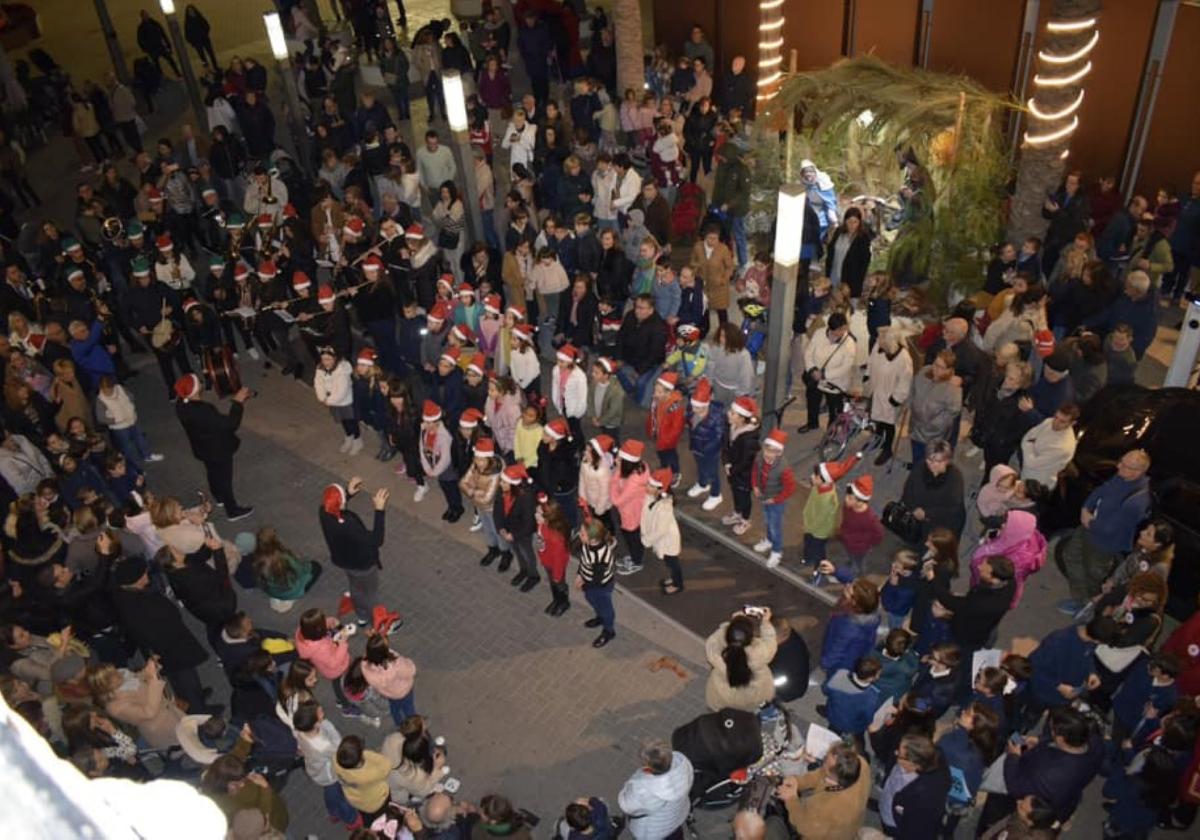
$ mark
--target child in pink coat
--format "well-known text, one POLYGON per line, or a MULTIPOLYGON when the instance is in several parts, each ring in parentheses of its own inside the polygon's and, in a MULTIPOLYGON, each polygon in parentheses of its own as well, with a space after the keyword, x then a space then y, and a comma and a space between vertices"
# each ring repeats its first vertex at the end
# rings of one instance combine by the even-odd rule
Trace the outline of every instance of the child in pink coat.
POLYGON ((374 691, 388 701, 390 713, 397 727, 407 718, 416 714, 413 688, 416 671, 415 663, 411 659, 402 656, 390 649, 386 636, 370 630, 368 637, 362 669, 365 680, 374 691))
POLYGON ((616 568, 617 574, 626 575, 635 573, 643 567, 643 548, 640 531, 642 511, 649 479, 649 471, 643 461, 644 444, 638 440, 625 440, 618 451, 617 468, 610 482, 610 494, 613 506, 617 513, 617 520, 630 554, 618 562, 616 568))
POLYGON ((1012 603, 1014 609, 1019 602, 1025 581, 1043 566, 1047 553, 1047 540, 1037 529, 1037 520, 1035 515, 1027 511, 1009 510, 1001 529, 994 538, 984 540, 973 553, 970 563, 972 586, 978 581, 978 568, 985 559, 995 556, 1007 556, 1013 564, 1016 580, 1016 586, 1012 603))
POLYGON ((340 627, 336 618, 328 616, 319 608, 312 608, 303 613, 294 639, 298 656, 310 662, 320 676, 331 681, 340 711, 348 717, 360 717, 361 713, 355 704, 350 702, 342 689, 341 679, 350 665, 350 656, 347 640, 352 631, 349 627, 340 627))

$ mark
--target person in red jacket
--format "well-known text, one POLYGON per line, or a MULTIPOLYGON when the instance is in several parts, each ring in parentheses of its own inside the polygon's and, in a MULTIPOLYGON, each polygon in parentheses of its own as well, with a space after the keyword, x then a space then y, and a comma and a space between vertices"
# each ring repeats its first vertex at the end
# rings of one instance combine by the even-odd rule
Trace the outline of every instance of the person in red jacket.
POLYGON ((883 540, 883 527, 878 517, 868 504, 873 494, 873 476, 862 475, 849 484, 846 494, 839 534, 839 538, 847 554, 846 564, 836 566, 828 560, 822 560, 818 565, 818 575, 834 575, 841 583, 848 583, 864 574, 864 564, 866 555, 883 540))
POLYGON ((670 468, 676 485, 681 479, 679 458, 676 449, 685 427, 686 415, 686 400, 678 390, 678 373, 666 372, 659 376, 654 385, 653 398, 646 422, 646 434, 655 445, 660 467, 670 468))
POLYGON ((1180 658, 1181 667, 1177 680, 1179 694, 1194 697, 1200 697, 1200 611, 1197 611, 1183 624, 1176 629, 1161 647, 1161 651, 1173 653, 1180 658))
POLYGON ((544 493, 539 493, 537 497, 538 505, 536 510, 537 532, 534 542, 540 564, 546 569, 553 599, 543 612, 555 617, 561 616, 570 606, 568 586, 565 581, 566 572, 570 557, 569 544, 570 526, 565 515, 559 505, 544 493))
POLYGON ((767 436, 752 471, 752 490, 755 497, 761 500, 766 534, 754 547, 759 554, 769 552, 766 564, 770 569, 778 566, 782 559, 783 543, 783 518, 787 500, 794 494, 797 485, 793 471, 783 455, 788 436, 786 432, 778 428, 771 431, 767 436))

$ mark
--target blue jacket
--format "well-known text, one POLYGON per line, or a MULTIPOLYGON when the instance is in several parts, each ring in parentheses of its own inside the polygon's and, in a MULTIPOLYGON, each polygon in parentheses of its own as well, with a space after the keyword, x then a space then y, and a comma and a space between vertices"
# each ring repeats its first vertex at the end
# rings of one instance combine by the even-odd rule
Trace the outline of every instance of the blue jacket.
POLYGON ((881 620, 877 614, 866 616, 844 612, 835 612, 828 622, 822 645, 820 664, 826 675, 830 675, 841 669, 852 671, 858 659, 869 654, 874 650, 877 630, 881 620))
POLYGON ((115 365, 111 356, 102 343, 102 324, 96 320, 90 327, 87 339, 80 341, 74 339, 70 341, 71 354, 76 364, 87 377, 94 388, 100 377, 106 375, 115 376, 115 365))
POLYGON ((858 735, 864 732, 870 724, 875 713, 882 701, 878 688, 873 684, 861 689, 851 678, 851 671, 842 669, 836 672, 821 687, 827 698, 826 715, 830 729, 840 735, 858 735))
POLYGON ((722 449, 726 423, 724 407, 718 400, 710 402, 708 413, 699 423, 694 423, 693 411, 689 400, 687 412, 687 425, 689 432, 689 449, 697 458, 718 456, 722 449))
POLYGON ((1069 376, 1063 377, 1058 383, 1051 383, 1043 375, 1029 390, 1029 395, 1034 403, 1033 414, 1037 423, 1054 415, 1060 406, 1074 399, 1074 389, 1069 376))
POLYGON ((920 665, 918 657, 911 649, 898 659, 893 659, 884 655, 881 647, 875 658, 880 662, 882 669, 876 684, 882 700, 892 699, 897 702, 910 689, 920 665))
POLYGON ((979 790, 986 767, 983 756, 969 738, 969 731, 957 725, 937 742, 950 770, 952 782, 948 798, 948 805, 966 806, 970 804, 979 790))
POLYGON ((1084 508, 1096 515, 1086 532, 1094 545, 1104 551, 1112 553, 1124 553, 1131 550, 1138 526, 1146 517, 1150 508, 1149 480, 1145 475, 1134 482, 1127 482, 1115 474, 1094 490, 1085 501, 1084 508))
POLYGON ((545 78, 549 73, 547 60, 554 46, 549 29, 545 23, 539 21, 534 27, 521 26, 518 30, 517 37, 517 43, 526 71, 531 78, 545 78))
POLYGON ((873 333, 882 327, 889 326, 891 322, 891 301, 883 297, 872 297, 867 299, 867 322, 868 330, 873 333))
POLYGON ((1160 719, 1175 706, 1178 695, 1177 687, 1174 681, 1164 686, 1154 686, 1148 669, 1149 659, 1143 656, 1129 668, 1129 672, 1112 699, 1112 706, 1114 718, 1119 721, 1132 733, 1143 719, 1144 706, 1148 702, 1152 703, 1160 719))
POLYGON ((652 287, 652 292, 654 299, 655 310, 662 318, 678 317, 679 313, 681 297, 681 287, 677 280, 667 283, 661 283, 655 280, 652 287))
POLYGON ((898 583, 894 585, 889 581, 884 584, 880 591, 881 605, 886 612, 897 615, 906 615, 911 611, 915 601, 917 577, 913 574, 906 576, 901 576, 898 583))
POLYGON ((1094 652, 1096 644, 1081 638, 1075 624, 1054 631, 1045 637, 1029 657, 1032 668, 1030 687, 1033 696, 1045 706, 1054 707, 1067 705, 1070 701, 1062 696, 1057 689, 1058 685, 1065 684, 1078 688, 1083 687, 1089 675, 1095 671, 1094 652))
MULTIPOLYGON (((925 700, 932 711, 932 718, 937 719, 952 705, 957 691, 959 679, 958 673, 952 670, 949 674, 934 677, 928 666, 921 666, 913 683, 911 690, 919 700, 925 700)), ((959 667, 970 667, 968 663, 959 667)))
POLYGON ((463 375, 461 369, 456 366, 447 376, 442 376, 440 372, 435 371, 429 397, 441 407, 445 416, 443 421, 447 428, 451 430, 452 435, 457 433, 458 420, 464 408, 463 375))
POLYGON ((1017 799, 1033 794, 1045 799, 1053 808, 1061 822, 1069 819, 1078 805, 1083 791, 1100 770, 1103 757, 1103 742, 1097 734, 1089 739, 1087 751, 1080 754, 1066 753, 1047 740, 1019 756, 1009 755, 1005 758, 1003 769, 1008 795, 1017 799))
POLYGON ((1200 198, 1189 197, 1182 200, 1180 211, 1175 230, 1170 237, 1170 246, 1172 250, 1188 257, 1190 263, 1194 265, 1200 262, 1200 231, 1200 198))
POLYGON ((1152 290, 1135 302, 1125 294, 1121 294, 1105 309, 1084 321, 1084 325, 1107 334, 1119 323, 1125 323, 1134 330, 1131 344, 1136 357, 1140 360, 1154 339, 1158 324, 1158 294, 1152 290))

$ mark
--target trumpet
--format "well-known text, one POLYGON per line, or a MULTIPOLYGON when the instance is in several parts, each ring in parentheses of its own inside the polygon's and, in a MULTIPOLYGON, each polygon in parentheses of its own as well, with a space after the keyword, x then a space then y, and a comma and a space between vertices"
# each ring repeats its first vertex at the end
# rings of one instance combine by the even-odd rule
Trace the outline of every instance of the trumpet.
POLYGON ((124 237, 125 231, 123 224, 120 218, 116 216, 105 217, 102 223, 102 236, 104 240, 110 243, 124 237))

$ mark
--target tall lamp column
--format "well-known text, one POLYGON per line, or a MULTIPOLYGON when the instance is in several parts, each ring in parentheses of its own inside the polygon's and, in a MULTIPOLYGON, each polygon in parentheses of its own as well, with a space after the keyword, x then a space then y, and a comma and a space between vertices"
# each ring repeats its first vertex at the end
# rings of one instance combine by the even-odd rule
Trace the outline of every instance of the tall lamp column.
POLYGON ((792 333, 806 196, 804 187, 797 184, 783 184, 779 190, 774 247, 774 259, 766 349, 766 365, 761 413, 764 425, 768 430, 782 424, 782 417, 775 415, 787 393, 787 371, 786 349, 792 333))
POLYGON ((278 12, 264 13, 263 18, 276 68, 282 80, 288 105, 288 124, 298 165, 307 177, 312 177, 312 159, 309 146, 309 138, 303 117, 298 88, 285 35, 278 12))
POLYGON ((443 70, 442 81, 448 123, 454 136, 454 148, 456 152, 456 161, 466 187, 465 208, 474 242, 484 242, 483 224, 478 185, 476 177, 474 155, 470 144, 468 131, 469 125, 463 84, 460 72, 456 70, 443 70))
POLYGON ((174 49, 178 56, 187 94, 196 118, 197 126, 207 132, 207 116, 198 84, 187 49, 187 45, 182 33, 176 12, 174 0, 159 0, 160 9, 167 21, 169 33, 174 49))

